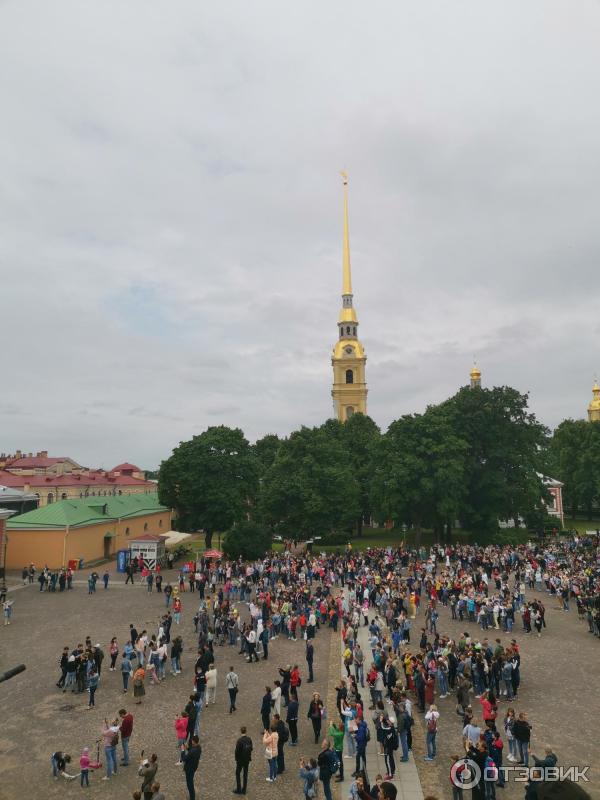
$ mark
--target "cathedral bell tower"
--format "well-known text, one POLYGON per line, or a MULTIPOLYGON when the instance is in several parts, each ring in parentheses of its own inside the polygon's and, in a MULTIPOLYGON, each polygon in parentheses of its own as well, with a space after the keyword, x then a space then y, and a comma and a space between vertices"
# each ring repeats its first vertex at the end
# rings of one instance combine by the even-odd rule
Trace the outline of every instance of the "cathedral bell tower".
POLYGON ((358 327, 357 315, 353 305, 349 240, 348 211, 348 175, 342 172, 343 182, 343 269, 342 306, 338 320, 338 339, 333 349, 332 359, 333 373, 333 382, 332 395, 335 415, 340 421, 344 422, 357 412, 367 414, 367 389, 365 375, 366 356, 362 345, 357 335, 358 327))

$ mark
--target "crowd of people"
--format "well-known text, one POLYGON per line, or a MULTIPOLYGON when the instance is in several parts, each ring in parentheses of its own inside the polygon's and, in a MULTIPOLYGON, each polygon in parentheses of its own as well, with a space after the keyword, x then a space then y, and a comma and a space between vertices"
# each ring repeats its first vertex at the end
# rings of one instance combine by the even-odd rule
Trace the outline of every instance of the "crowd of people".
MULTIPOLYGON (((542 634, 546 629, 546 605, 555 600, 566 613, 575 599, 581 620, 587 617, 590 633, 597 635, 599 573, 596 558, 598 545, 570 541, 541 546, 437 546, 420 552, 402 547, 314 556, 287 552, 251 562, 199 562, 195 571, 180 571, 173 584, 142 575, 148 590, 164 595, 166 608, 153 632, 138 631, 132 623, 124 646, 114 638, 106 647, 111 671, 121 671, 124 694, 132 681, 135 703, 142 703, 147 683, 158 685, 167 675, 180 676, 183 636, 172 636, 172 626, 180 625, 183 605, 195 609, 187 618, 197 640, 192 693, 186 691, 174 723, 178 765, 182 763, 191 800, 195 798, 194 777, 201 756, 202 711, 216 702, 219 684, 227 691, 228 713, 235 716, 240 682, 233 654, 250 664, 269 660, 278 637, 299 643, 296 663, 278 664, 257 703, 262 725, 259 739, 266 760, 266 782, 275 783, 285 771, 286 748, 300 746, 299 719, 306 718, 319 751, 298 761, 304 797, 315 798, 319 784, 326 800, 331 800, 331 781, 345 781, 344 758, 353 760, 350 800, 393 800, 397 763, 412 759, 415 730, 423 730, 426 762, 438 761, 438 739, 443 730, 444 748, 455 750, 450 763, 454 800, 463 800, 461 784, 470 776, 470 764, 476 764, 485 778, 470 791, 476 800, 490 799, 505 782, 505 763, 544 765, 558 762, 550 747, 542 759, 531 755, 528 709, 519 706, 522 679, 520 639, 542 634), (301 685, 313 682, 314 640, 323 626, 342 635, 345 677, 336 687, 336 713, 316 691, 301 698, 301 685), (369 746, 378 750, 386 769, 370 781, 366 755, 369 746), (464 629, 458 636, 443 632, 448 624, 464 629), (216 666, 220 647, 228 668, 216 666), (369 745, 372 725, 375 742, 369 745)), ((63 649, 57 686, 64 691, 89 692, 88 708, 94 709, 105 654, 88 636, 84 645, 63 649)), ((243 725, 235 746, 235 794, 247 793, 248 769, 258 744, 243 725)), ((110 752, 117 734, 114 721, 103 735, 107 779, 116 774, 116 760, 110 752)), ((157 796, 155 769, 143 792, 145 800, 157 796)), ((153 772, 158 757, 139 767, 153 772)))

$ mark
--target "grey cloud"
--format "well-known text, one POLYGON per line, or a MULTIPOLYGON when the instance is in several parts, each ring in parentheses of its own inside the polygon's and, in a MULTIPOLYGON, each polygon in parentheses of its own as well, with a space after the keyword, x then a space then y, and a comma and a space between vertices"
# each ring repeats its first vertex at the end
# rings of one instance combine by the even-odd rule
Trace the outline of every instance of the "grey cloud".
POLYGON ((176 14, 160 6, 141 16, 135 4, 85 6, 65 0, 59 16, 48 3, 5 3, 0 8, 0 71, 6 77, 0 138, 3 328, 14 339, 5 358, 3 447, 68 452, 79 462, 113 464, 124 457, 147 466, 156 465, 179 441, 218 421, 242 427, 250 438, 320 422, 331 413, 330 364, 341 290, 341 167, 350 171, 350 226, 355 299, 368 358, 369 412, 383 428, 398 414, 421 410, 465 384, 473 356, 480 361, 485 384, 509 383, 531 392, 531 406, 547 425, 585 412, 598 359, 598 294, 600 150, 600 58, 594 30, 581 10, 553 0, 456 8, 426 1, 382 6, 310 0, 297 8, 270 0, 251 8, 240 1, 206 7, 182 0, 176 14), (44 392, 44 411, 17 425, 19 411, 44 392))

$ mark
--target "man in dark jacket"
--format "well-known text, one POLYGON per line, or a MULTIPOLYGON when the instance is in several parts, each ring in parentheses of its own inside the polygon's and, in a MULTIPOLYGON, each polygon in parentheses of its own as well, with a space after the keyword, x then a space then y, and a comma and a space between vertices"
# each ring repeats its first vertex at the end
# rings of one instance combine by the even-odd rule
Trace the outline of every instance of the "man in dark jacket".
POLYGON ((262 721, 263 731, 267 731, 270 730, 271 701, 271 687, 265 687, 265 693, 263 696, 261 706, 261 715, 262 721))
POLYGON ((285 771, 285 766, 284 747, 289 738, 289 731, 286 725, 279 715, 275 713, 274 720, 277 726, 278 739, 277 750, 277 775, 279 775, 285 771))
POLYGON ((306 652, 305 656, 309 672, 308 683, 314 682, 313 666, 314 654, 314 648, 311 640, 308 640, 306 646, 306 652))
POLYGON ((195 794, 194 779, 198 766, 201 755, 201 747, 199 743, 199 737, 194 735, 186 751, 182 752, 182 759, 187 787, 189 795, 189 800, 195 800, 195 794))
POLYGON ((356 757, 355 774, 358 774, 362 768, 366 772, 367 767, 366 762, 366 751, 368 739, 368 725, 362 718, 359 723, 355 734, 356 750, 356 757))
POLYGON ((331 788, 330 786, 331 778, 335 771, 334 765, 337 764, 337 757, 334 752, 330 747, 329 740, 325 739, 322 744, 322 749, 318 756, 317 761, 319 769, 319 778, 323 785, 323 789, 325 800, 332 800, 331 788))
POLYGON ((247 730, 244 725, 240 730, 241 735, 237 740, 234 754, 236 765, 236 785, 235 794, 246 794, 247 790, 248 770, 252 755, 253 745, 251 738, 247 734, 247 730))

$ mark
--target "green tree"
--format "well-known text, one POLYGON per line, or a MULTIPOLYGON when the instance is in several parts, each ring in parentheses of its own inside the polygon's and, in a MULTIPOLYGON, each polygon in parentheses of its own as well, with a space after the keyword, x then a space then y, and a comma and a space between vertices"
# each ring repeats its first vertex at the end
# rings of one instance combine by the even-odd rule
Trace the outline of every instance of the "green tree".
POLYGON ((555 430, 549 445, 549 461, 554 476, 563 482, 563 500, 565 508, 569 508, 573 517, 583 511, 591 521, 594 509, 600 501, 600 423, 592 423, 582 420, 566 419, 555 430))
POLYGON ((223 551, 228 558, 235 559, 240 557, 245 560, 251 560, 263 557, 272 548, 272 534, 265 528, 255 522, 244 520, 227 531, 223 543, 223 551))
POLYGON ((180 527, 190 531, 202 529, 206 532, 206 546, 211 546, 213 532, 227 530, 246 516, 257 491, 258 473, 256 458, 241 430, 220 426, 212 427, 175 448, 171 456, 160 464, 158 487, 160 501, 176 510, 180 527))
POLYGON ((469 444, 454 431, 451 416, 442 407, 431 407, 423 414, 407 415, 392 423, 377 445, 377 466, 373 481, 373 498, 377 506, 380 520, 391 519, 396 523, 408 523, 414 525, 418 536, 422 526, 432 527, 441 535, 444 525, 451 526, 459 515, 465 493, 465 467, 469 444))
POLYGON ((476 389, 464 388, 442 405, 452 421, 452 429, 468 446, 464 477, 466 492, 460 515, 462 526, 475 532, 497 530, 499 520, 526 518, 540 510, 548 496, 539 473, 544 467, 543 451, 547 444, 547 430, 528 409, 528 396, 508 387, 497 387, 492 389, 476 389))
POLYGON ((381 438, 381 433, 379 428, 371 418, 360 413, 355 413, 344 423, 338 423, 341 428, 341 440, 348 454, 349 461, 354 477, 358 484, 359 492, 360 511, 357 520, 357 535, 361 536, 363 524, 371 519, 373 510, 371 492, 373 477, 376 461, 377 447, 381 438))
POLYGON ((327 424, 319 428, 302 428, 282 442, 273 463, 264 476, 258 506, 261 519, 278 533, 306 538, 316 535, 324 536, 338 530, 349 530, 360 512, 360 498, 359 487, 343 445, 327 424))
POLYGON ((256 441, 252 448, 256 456, 261 478, 271 466, 274 461, 281 444, 281 439, 275 434, 268 434, 256 441))

